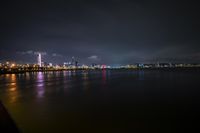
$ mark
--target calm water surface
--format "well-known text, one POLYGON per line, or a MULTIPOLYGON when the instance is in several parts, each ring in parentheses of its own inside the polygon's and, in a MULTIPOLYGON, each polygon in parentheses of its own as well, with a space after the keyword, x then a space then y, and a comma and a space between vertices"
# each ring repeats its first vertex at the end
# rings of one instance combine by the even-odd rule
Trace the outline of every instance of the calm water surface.
POLYGON ((0 98, 19 128, 24 133, 33 133, 56 132, 54 133, 64 132, 75 133, 73 132, 102 133, 135 132, 176 132, 182 129, 189 128, 193 128, 195 118, 196 120, 200 111, 198 107, 200 102, 200 86, 200 71, 183 70, 179 71, 143 70, 104 70, 100 71, 76 71, 54 72, 45 72, 18 74, 12 74, 0 75, 0 98), (185 120, 189 118, 189 122, 185 120))

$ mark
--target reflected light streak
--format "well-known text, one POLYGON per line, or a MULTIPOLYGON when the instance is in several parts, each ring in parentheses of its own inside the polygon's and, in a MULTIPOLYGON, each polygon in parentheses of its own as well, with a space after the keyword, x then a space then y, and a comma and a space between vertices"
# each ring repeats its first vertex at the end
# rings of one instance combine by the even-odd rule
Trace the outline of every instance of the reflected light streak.
POLYGON ((11 83, 8 85, 10 86, 9 91, 15 91, 17 89, 16 86, 16 75, 15 74, 11 74, 11 83))
POLYGON ((102 71, 102 85, 106 85, 106 70, 104 68, 102 71))
POLYGON ((37 82, 37 86, 36 84, 37 88, 37 96, 38 98, 42 98, 43 97, 45 92, 44 87, 44 76, 42 72, 38 72, 37 75, 37 80, 36 78, 37 82))
POLYGON ((83 72, 82 75, 83 73, 82 79, 83 77, 83 87, 85 90, 89 89, 89 81, 88 72, 83 72))
POLYGON ((17 101, 17 99, 19 96, 17 89, 17 83, 16 85, 17 80, 16 79, 16 75, 14 74, 8 75, 10 76, 10 80, 11 84, 10 82, 9 87, 8 91, 9 89, 8 93, 10 102, 13 103, 17 101))
POLYGON ((67 75, 68 77, 68 72, 64 71, 63 74, 64 78, 63 79, 63 83, 64 91, 66 91, 68 87, 68 79, 67 75))
POLYGON ((16 91, 16 87, 12 87, 14 88, 10 88, 9 91, 16 91))

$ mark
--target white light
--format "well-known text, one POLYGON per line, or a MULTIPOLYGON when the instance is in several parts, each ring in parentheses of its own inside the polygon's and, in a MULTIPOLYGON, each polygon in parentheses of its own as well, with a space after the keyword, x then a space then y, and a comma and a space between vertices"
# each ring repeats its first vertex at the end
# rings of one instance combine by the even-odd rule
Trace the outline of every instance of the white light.
POLYGON ((41 55, 42 54, 38 53, 38 65, 41 67, 42 66, 41 55))

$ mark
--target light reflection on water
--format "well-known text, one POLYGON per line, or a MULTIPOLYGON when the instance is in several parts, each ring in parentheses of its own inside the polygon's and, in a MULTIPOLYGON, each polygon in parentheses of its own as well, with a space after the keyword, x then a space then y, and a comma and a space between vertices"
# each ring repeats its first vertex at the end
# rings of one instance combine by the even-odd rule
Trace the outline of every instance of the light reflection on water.
POLYGON ((17 98, 19 97, 17 88, 16 75, 15 74, 11 74, 11 82, 9 88, 8 94, 10 98, 10 102, 12 103, 16 102, 17 98))
POLYGON ((37 77, 37 83, 36 81, 37 85, 36 83, 37 89, 36 87, 37 91, 37 96, 38 98, 42 98, 45 92, 44 83, 44 74, 42 72, 38 72, 37 77))
MULTIPOLYGON (((155 121, 161 121, 158 117, 163 119, 169 123, 174 121, 173 117, 176 113, 174 105, 179 104, 185 101, 191 105, 198 104, 200 100, 199 101, 198 91, 191 85, 198 85, 200 77, 196 73, 184 72, 170 72, 172 73, 156 71, 115 71, 104 70, 100 71, 75 71, 53 72, 23 73, 25 74, 8 74, 0 76, 0 98, 7 108, 15 120, 17 124, 24 133, 34 132, 58 132, 64 130, 64 132, 98 132, 116 132, 121 129, 130 129, 136 126, 141 127, 141 129, 146 129, 144 122, 153 119, 159 119, 154 121, 148 121, 150 125, 155 129, 160 124, 155 121), (194 103, 193 97, 196 101, 194 103), (168 118, 172 119, 171 122, 168 118)), ((167 129, 172 125, 166 125, 167 129)))

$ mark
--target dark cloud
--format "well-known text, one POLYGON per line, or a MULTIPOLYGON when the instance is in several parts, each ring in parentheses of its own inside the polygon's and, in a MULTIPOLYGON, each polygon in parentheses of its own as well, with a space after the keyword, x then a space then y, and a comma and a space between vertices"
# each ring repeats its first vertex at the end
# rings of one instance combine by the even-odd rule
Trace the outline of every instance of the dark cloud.
POLYGON ((29 50, 27 51, 20 51, 16 52, 17 54, 24 55, 38 55, 40 53, 42 55, 47 55, 47 52, 37 51, 29 50))
POLYGON ((55 57, 63 57, 61 54, 53 53, 52 56, 55 57))
POLYGON ((92 55, 88 57, 89 60, 94 61, 100 61, 101 60, 100 57, 99 57, 96 55, 92 55))
POLYGON ((30 55, 35 53, 31 50, 27 50, 29 51, 18 51, 17 54, 25 55, 27 54, 30 55))

